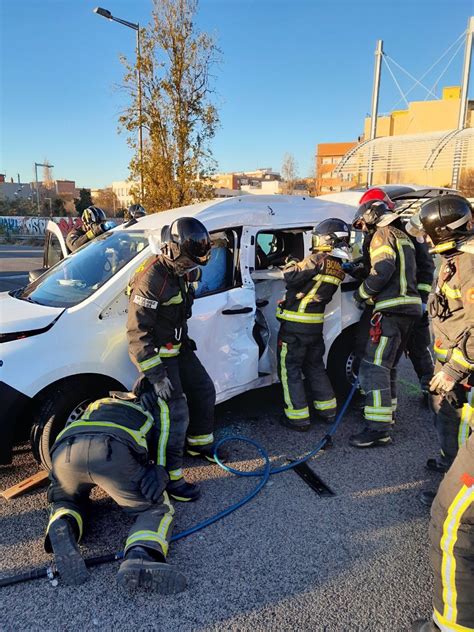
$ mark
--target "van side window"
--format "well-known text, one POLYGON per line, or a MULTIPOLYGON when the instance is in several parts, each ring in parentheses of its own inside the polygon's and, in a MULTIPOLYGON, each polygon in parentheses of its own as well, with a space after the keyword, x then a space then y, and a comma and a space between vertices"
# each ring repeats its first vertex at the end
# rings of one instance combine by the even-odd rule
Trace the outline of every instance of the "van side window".
POLYGON ((231 229, 223 231, 210 232, 212 246, 211 253, 211 257, 207 265, 202 267, 202 275, 195 293, 196 297, 200 297, 224 291, 241 286, 241 281, 238 263, 239 243, 241 229, 231 229))
POLYGON ((47 247, 44 259, 45 259, 45 267, 51 267, 60 261, 64 258, 59 240, 53 233, 48 233, 48 240, 47 247))
POLYGON ((255 260, 255 270, 264 270, 269 268, 282 266, 289 255, 296 257, 301 260, 305 256, 304 243, 304 232, 311 229, 302 228, 293 230, 292 229, 269 232, 262 232, 258 233, 256 241, 255 260))

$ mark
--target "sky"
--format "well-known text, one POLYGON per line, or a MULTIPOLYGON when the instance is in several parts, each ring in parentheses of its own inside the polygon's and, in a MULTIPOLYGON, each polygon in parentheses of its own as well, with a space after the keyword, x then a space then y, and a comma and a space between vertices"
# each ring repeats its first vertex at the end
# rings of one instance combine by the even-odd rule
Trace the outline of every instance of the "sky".
MULTIPOLYGON (((221 64, 214 69, 216 101, 220 111, 220 127, 211 147, 221 172, 270 167, 279 171, 286 151, 295 156, 301 178, 310 175, 317 143, 356 140, 363 130, 364 118, 370 110, 376 39, 383 39, 385 53, 418 79, 466 29, 468 17, 474 14, 474 0, 209 0, 201 0, 196 21, 200 29, 213 33, 223 54, 221 64)), ((101 187, 128 177, 130 154, 124 133, 118 135, 118 116, 127 101, 119 88, 124 72, 118 55, 134 56, 135 32, 94 14, 92 10, 100 2, 116 16, 145 25, 151 20, 152 0, 0 0, 0 172, 27 182, 34 179, 33 163, 47 159, 53 166, 54 179, 75 179, 78 186, 101 187)), ((403 107, 397 87, 384 66, 382 76, 379 113, 403 107)), ((436 92, 439 96, 441 85, 460 85, 464 48, 460 50, 440 82, 436 92)), ((431 88, 455 51, 454 47, 423 81, 431 88)), ((414 82, 392 64, 395 75, 403 91, 408 90, 414 82)), ((407 99, 423 100, 427 93, 417 87, 407 99)), ((474 99, 474 77, 471 71, 470 97, 474 99)))

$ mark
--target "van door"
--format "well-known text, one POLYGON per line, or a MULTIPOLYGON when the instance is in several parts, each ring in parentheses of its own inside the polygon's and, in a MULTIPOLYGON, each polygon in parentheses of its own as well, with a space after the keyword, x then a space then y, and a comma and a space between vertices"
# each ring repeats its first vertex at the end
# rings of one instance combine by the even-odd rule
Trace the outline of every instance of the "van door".
POLYGON ((67 256, 68 252, 64 235, 59 227, 55 222, 49 221, 46 227, 44 252, 43 257, 43 268, 48 269, 60 261, 67 256))
POLYGON ((255 320, 255 292, 252 284, 244 284, 244 275, 241 268, 241 227, 219 231, 211 232, 212 248, 210 261, 202 270, 203 275, 197 286, 192 318, 189 323, 190 335, 197 343, 199 357, 214 381, 218 394, 218 402, 254 387, 258 376, 258 346, 252 334, 255 320))

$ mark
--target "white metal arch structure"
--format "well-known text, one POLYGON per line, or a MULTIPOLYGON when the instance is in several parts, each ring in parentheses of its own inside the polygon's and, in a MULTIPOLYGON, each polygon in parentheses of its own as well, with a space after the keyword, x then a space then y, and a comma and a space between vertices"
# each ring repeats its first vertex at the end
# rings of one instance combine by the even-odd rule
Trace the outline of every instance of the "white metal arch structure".
POLYGON ((398 174, 398 181, 404 181, 400 177, 403 172, 416 172, 423 171, 427 174, 434 170, 444 170, 452 172, 455 167, 459 170, 465 168, 474 168, 474 128, 466 128, 461 130, 453 130, 405 135, 381 137, 365 141, 348 152, 341 160, 335 170, 335 174, 352 174, 354 179, 365 180, 367 174, 371 173, 376 177, 382 177, 386 174, 398 174))

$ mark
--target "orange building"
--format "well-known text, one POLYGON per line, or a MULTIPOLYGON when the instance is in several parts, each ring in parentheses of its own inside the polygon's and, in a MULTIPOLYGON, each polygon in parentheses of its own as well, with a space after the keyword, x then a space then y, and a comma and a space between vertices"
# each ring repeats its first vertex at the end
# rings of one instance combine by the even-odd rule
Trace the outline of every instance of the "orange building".
POLYGON ((320 195, 333 192, 340 192, 355 186, 356 182, 352 174, 344 174, 341 176, 335 176, 333 172, 343 156, 351 149, 357 145, 356 141, 352 142, 322 143, 317 145, 316 164, 316 195, 320 195))

